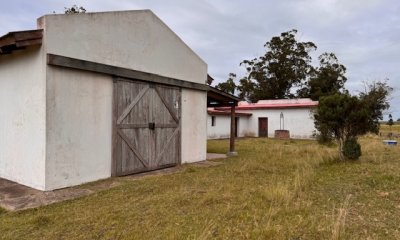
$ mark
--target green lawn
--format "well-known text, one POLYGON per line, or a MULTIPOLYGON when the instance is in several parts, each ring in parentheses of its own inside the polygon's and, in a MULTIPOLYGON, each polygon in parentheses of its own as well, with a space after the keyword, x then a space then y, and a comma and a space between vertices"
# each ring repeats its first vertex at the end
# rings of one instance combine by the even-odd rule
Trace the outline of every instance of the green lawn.
MULTIPOLYGON (((242 139, 237 142, 238 157, 223 160, 223 164, 207 168, 200 168, 189 166, 182 172, 170 175, 149 177, 141 180, 125 182, 120 186, 83 198, 35 209, 17 212, 0 212, 0 238, 9 239, 214 239, 370 239, 400 239, 400 147, 386 147, 382 145, 381 139, 375 136, 362 138, 363 155, 360 161, 343 163, 336 161, 336 147, 319 146, 315 141, 285 141, 266 139, 242 139)), ((226 152, 229 142, 224 140, 208 141, 209 152, 226 152)))

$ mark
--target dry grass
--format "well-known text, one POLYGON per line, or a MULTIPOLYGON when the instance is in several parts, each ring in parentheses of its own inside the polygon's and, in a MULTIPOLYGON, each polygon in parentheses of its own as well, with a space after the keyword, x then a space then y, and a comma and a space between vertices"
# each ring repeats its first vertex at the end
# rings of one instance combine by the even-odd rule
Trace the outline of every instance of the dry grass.
MULTIPOLYGON (((285 141, 266 139, 242 139, 237 142, 238 157, 223 160, 224 164, 208 168, 187 167, 185 171, 171 175, 151 177, 135 181, 128 181, 120 186, 83 198, 36 209, 17 212, 0 213, 0 238, 9 239, 264 239, 400 239, 400 195, 398 188, 400 181, 400 152, 398 148, 383 146, 379 137, 369 136, 361 140, 364 155, 359 162, 336 162, 336 148, 317 145, 315 141, 285 141)), ((224 153, 228 147, 228 141, 224 140, 209 141, 209 151, 224 153)))
POLYGON ((393 136, 397 138, 400 136, 400 124, 395 124, 391 126, 387 125, 381 125, 380 132, 382 135, 383 136, 388 136, 389 133, 392 133, 393 136))
POLYGON ((349 193, 346 198, 343 204, 343 206, 338 209, 338 213, 333 225, 332 234, 332 240, 336 240, 341 239, 341 236, 343 236, 345 231, 346 226, 345 223, 346 217, 348 212, 348 208, 351 195, 349 193))

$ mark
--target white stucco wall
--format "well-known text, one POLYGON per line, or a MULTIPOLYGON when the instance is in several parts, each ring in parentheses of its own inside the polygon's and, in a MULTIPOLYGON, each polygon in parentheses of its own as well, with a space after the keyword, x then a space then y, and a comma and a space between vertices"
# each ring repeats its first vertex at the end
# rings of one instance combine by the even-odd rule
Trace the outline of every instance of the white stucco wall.
POLYGON ((207 96, 206 92, 192 90, 186 89, 182 89, 182 105, 181 132, 182 130, 181 141, 182 144, 181 149, 181 163, 187 163, 201 161, 206 159, 207 143, 207 100, 207 96))
MULTIPOLYGON (((274 131, 280 129, 280 113, 284 113, 284 129, 290 131, 290 137, 296 139, 307 139, 312 138, 315 130, 314 122, 311 113, 310 115, 311 108, 291 108, 289 109, 264 109, 244 110, 240 110, 240 112, 247 113, 252 113, 252 116, 248 117, 240 117, 239 124, 239 137, 247 136, 258 137, 258 118, 267 117, 268 119, 268 136, 274 138, 274 131)), ((211 139, 228 138, 230 131, 230 117, 217 115, 216 118, 216 126, 211 128, 211 116, 208 114, 207 130, 208 138, 211 139)))
MULTIPOLYGON (((229 138, 230 136, 230 130, 231 120, 230 116, 226 115, 212 115, 208 114, 207 119, 207 138, 210 139, 218 139, 229 138), (215 126, 212 126, 212 116, 215 116, 215 126)), ((239 116, 238 119, 238 137, 253 136, 248 134, 249 130, 248 129, 249 117, 239 116)))
POLYGON ((314 130, 315 131, 314 122, 311 116, 309 108, 292 108, 290 109, 284 109, 252 110, 253 115, 249 123, 249 129, 255 133, 255 136, 258 136, 258 118, 263 117, 268 117, 268 137, 274 137, 275 131, 280 129, 280 123, 279 125, 281 111, 284 116, 284 129, 290 131, 290 137, 299 139, 304 138, 311 138, 314 130))
POLYGON ((215 118, 215 126, 212 126, 212 116, 208 114, 207 119, 207 138, 210 139, 218 139, 229 138, 230 136, 230 116, 216 115, 215 118))
POLYGON ((48 67, 47 72, 47 111, 46 186, 46 190, 56 189, 110 177, 111 173, 112 131, 112 98, 113 84, 111 76, 63 68, 53 67, 48 67))
POLYGON ((251 133, 258 137, 258 118, 263 117, 268 117, 268 137, 274 137, 274 131, 280 129, 280 113, 282 112, 284 115, 284 129, 290 131, 290 137, 296 139, 311 138, 314 130, 315 131, 314 122, 310 113, 311 109, 309 108, 291 108, 287 109, 269 109, 247 110, 239 110, 242 112, 250 112, 253 114, 250 119, 249 124, 249 129, 251 133))
POLYGON ((45 29, 46 51, 50 53, 85 60, 147 72, 182 80, 204 84, 207 78, 207 64, 201 59, 167 26, 154 14, 149 10, 137 10, 135 11, 127 11, 96 13, 74 14, 67 15, 63 14, 57 14, 47 15, 38 20, 38 25, 45 29))
POLYGON ((250 130, 251 116, 247 117, 240 117, 239 122, 239 137, 255 137, 254 132, 250 130))
POLYGON ((37 47, 15 52, 8 55, 0 55, 0 161, 0 177, 4 178, 41 190, 45 190, 45 123, 45 72, 45 63, 42 50, 37 47))

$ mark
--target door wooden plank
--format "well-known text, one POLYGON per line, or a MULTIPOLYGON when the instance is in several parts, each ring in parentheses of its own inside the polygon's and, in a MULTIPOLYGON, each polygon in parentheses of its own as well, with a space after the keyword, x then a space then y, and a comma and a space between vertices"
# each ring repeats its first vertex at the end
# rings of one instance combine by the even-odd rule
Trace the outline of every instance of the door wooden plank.
POLYGON ((127 170, 118 175, 119 176, 123 176, 135 174, 146 172, 162 169, 168 168, 169 167, 173 167, 177 165, 175 164, 165 164, 167 165, 163 165, 158 167, 151 168, 151 170, 142 168, 143 169, 139 169, 127 170))
POLYGON ((154 100, 153 110, 156 126, 160 126, 160 128, 156 128, 155 134, 156 158, 153 164, 157 167, 180 163, 180 134, 175 134, 176 129, 180 130, 180 96, 181 94, 180 89, 161 86, 157 86, 157 94, 154 100), (176 116, 175 120, 172 116, 176 116), (176 125, 175 129, 173 125, 176 125), (177 118, 178 124, 176 121, 177 118))
POLYGON ((149 126, 149 124, 132 124, 129 123, 125 124, 118 124, 117 127, 119 129, 127 129, 142 128, 148 128, 149 126))
POLYGON ((113 113, 112 118, 112 158, 111 171, 111 175, 112 177, 117 176, 117 166, 119 149, 118 139, 119 139, 117 132, 117 122, 116 124, 118 113, 118 108, 117 104, 118 100, 118 83, 114 78, 113 81, 113 98, 112 102, 113 110, 112 108, 113 113))
POLYGON ((131 111, 133 108, 139 101, 144 95, 148 90, 149 88, 147 85, 145 88, 140 91, 140 92, 130 104, 123 112, 119 118, 118 117, 117 124, 121 124, 122 122, 127 116, 131 111))
MULTIPOLYGON (((149 150, 148 161, 149 159, 149 167, 152 169, 156 168, 155 167, 154 163, 155 157, 155 147, 156 149, 155 142, 155 129, 149 129, 149 135, 148 139, 147 146, 149 150)), ((154 123, 155 121, 155 117, 156 113, 154 113, 155 96, 156 94, 154 88, 154 84, 150 84, 149 97, 149 102, 150 106, 149 113, 149 123, 154 123)))
POLYGON ((155 162, 156 164, 154 165, 158 165, 160 161, 161 158, 169 146, 172 141, 171 141, 176 135, 179 131, 179 128, 176 128, 172 134, 167 141, 166 141, 164 146, 162 150, 159 152, 155 162))
POLYGON ((122 138, 132 151, 137 157, 140 162, 146 167, 148 167, 148 163, 144 160, 143 156, 136 150, 134 145, 133 145, 125 134, 119 129, 118 128, 118 133, 121 138, 122 138))
MULTIPOLYGON (((121 157, 122 159, 123 142, 121 138, 118 134, 118 130, 117 128, 115 129, 116 133, 117 140, 116 155, 117 160, 116 165, 116 175, 120 175, 120 174, 122 171, 122 164, 121 157)), ((121 82, 116 81, 115 84, 117 93, 116 100, 116 107, 115 105, 116 110, 115 121, 115 125, 117 125, 117 123, 116 122, 118 117, 123 110, 125 108, 120 100, 120 94, 123 88, 123 86, 121 83, 121 82)))
POLYGON ((175 123, 167 124, 156 123, 155 126, 155 128, 178 128, 179 126, 179 124, 173 124, 175 123))
POLYGON ((259 128, 259 137, 268 137, 268 118, 262 117, 263 118, 258 118, 259 128))
POLYGON ((144 161, 147 163, 147 166, 143 164, 137 156, 127 144, 123 142, 124 146, 123 155, 121 159, 123 163, 123 171, 124 173, 128 171, 135 170, 142 170, 140 171, 148 170, 149 166, 148 151, 148 146, 142 142, 147 141, 149 134, 149 128, 138 128, 136 129, 121 129, 121 130, 129 140, 131 146, 136 150, 138 154, 142 156, 144 161))
MULTIPOLYGON (((172 103, 168 103, 164 97, 162 95, 159 88, 157 86, 155 89, 157 93, 157 94, 160 98, 164 105, 167 109, 171 115, 171 117, 176 121, 174 122, 179 123, 179 119, 178 116, 175 115, 174 111, 170 105, 172 103)), ((173 102, 172 104, 174 104, 173 102)))

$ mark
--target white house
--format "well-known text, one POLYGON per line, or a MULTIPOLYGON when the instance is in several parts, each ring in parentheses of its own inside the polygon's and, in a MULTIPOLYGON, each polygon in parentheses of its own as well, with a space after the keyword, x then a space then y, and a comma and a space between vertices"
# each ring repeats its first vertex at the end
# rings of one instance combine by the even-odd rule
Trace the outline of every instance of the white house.
MULTIPOLYGON (((274 137, 283 131, 274 132, 277 130, 287 130, 289 134, 287 137, 298 139, 307 139, 312 138, 315 132, 314 121, 312 117, 312 111, 319 103, 310 99, 281 99, 279 100, 261 100, 256 103, 239 102, 239 105, 235 108, 236 112, 236 135, 239 137, 274 137)), ((228 108, 224 107, 208 108, 207 131, 207 135, 209 139, 213 139, 228 138, 230 130, 230 112, 228 108)))
POLYGON ((73 14, 54 14, 41 17, 37 21, 38 29, 8 33, 0 38, 0 177, 41 190, 52 190, 110 177, 152 170, 183 163, 200 161, 206 159, 207 89, 207 64, 180 39, 174 32, 149 10, 73 14))

